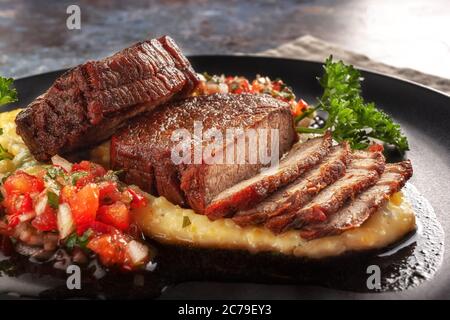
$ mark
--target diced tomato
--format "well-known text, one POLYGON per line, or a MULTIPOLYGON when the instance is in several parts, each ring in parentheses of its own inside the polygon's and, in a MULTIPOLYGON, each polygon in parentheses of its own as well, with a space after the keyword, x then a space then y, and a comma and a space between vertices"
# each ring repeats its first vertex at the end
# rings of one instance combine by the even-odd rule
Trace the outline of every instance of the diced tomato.
POLYGON ((127 191, 128 192, 132 195, 132 201, 130 205, 132 209, 144 207, 147 205, 147 199, 144 195, 139 192, 138 192, 132 188, 128 188, 127 191))
POLYGON ((11 214, 13 215, 8 215, 7 218, 8 223, 8 227, 12 228, 16 227, 19 223, 20 222, 19 215, 17 214, 11 214))
POLYGON ((254 92, 260 92, 261 88, 261 86, 258 80, 254 79, 256 80, 253 80, 251 84, 252 90, 254 92))
POLYGON ((129 259, 127 253, 126 247, 128 243, 128 239, 125 235, 118 233, 111 234, 105 234, 97 236, 92 239, 88 242, 87 247, 97 254, 103 264, 108 266, 115 265, 121 265, 123 266, 127 264, 129 259))
POLYGON ((94 182, 95 178, 96 178, 95 176, 91 174, 87 174, 87 175, 80 177, 76 180, 75 185, 77 188, 81 188, 85 186, 90 183, 94 182))
POLYGON ((384 148, 382 144, 372 143, 374 144, 371 144, 368 148, 369 151, 372 152, 383 152, 384 150, 384 148))
POLYGON ((120 200, 122 195, 120 191, 119 191, 116 182, 106 181, 99 184, 99 194, 100 204, 110 204, 120 200))
POLYGON ((75 186, 67 185, 63 187, 60 193, 60 202, 63 203, 67 203, 69 204, 71 198, 76 194, 77 190, 77 189, 75 186))
POLYGON ((295 117, 301 115, 304 111, 304 110, 308 108, 308 105, 304 100, 300 99, 294 106, 292 112, 293 116, 295 117))
POLYGON ((130 223, 130 214, 128 209, 126 205, 120 201, 114 203, 110 205, 104 205, 100 207, 96 218, 100 221, 113 226, 122 231, 128 230, 130 223))
POLYGON ((72 215, 75 223, 77 227, 77 232, 80 233, 79 227, 85 226, 91 224, 95 220, 97 211, 99 206, 99 190, 97 185, 93 184, 88 184, 82 188, 77 192, 69 199, 68 203, 71 209, 72 215))
POLYGON ((73 164, 72 167, 71 172, 82 171, 89 171, 91 166, 91 162, 87 161, 81 161, 81 162, 73 164))
POLYGON ((31 198, 29 194, 16 194, 12 194, 7 196, 3 202, 3 206, 5 207, 7 215, 8 220, 8 224, 11 228, 15 226, 20 222, 19 217, 22 214, 27 213, 33 210, 33 203, 31 198))
POLYGON ((86 230, 90 228, 97 233, 102 234, 113 233, 117 231, 114 227, 105 223, 98 221, 93 221, 86 229, 86 230))
POLYGON ((15 194, 38 193, 44 190, 45 186, 43 180, 22 171, 18 171, 11 175, 5 180, 4 185, 5 190, 7 194, 15 194))
POLYGON ((51 207, 47 206, 42 214, 38 215, 31 223, 35 228, 41 231, 52 231, 57 230, 57 220, 55 212, 51 207))
POLYGON ((75 163, 72 167, 72 172, 82 171, 86 171, 97 177, 100 177, 105 175, 107 171, 101 166, 97 164, 87 161, 82 161, 79 163, 75 163))
POLYGON ((101 177, 105 175, 107 171, 101 166, 97 164, 87 161, 82 161, 79 163, 77 163, 72 166, 72 173, 79 172, 86 172, 87 174, 78 178, 76 181, 75 185, 79 188, 81 188, 90 183, 94 182, 96 178, 101 177))

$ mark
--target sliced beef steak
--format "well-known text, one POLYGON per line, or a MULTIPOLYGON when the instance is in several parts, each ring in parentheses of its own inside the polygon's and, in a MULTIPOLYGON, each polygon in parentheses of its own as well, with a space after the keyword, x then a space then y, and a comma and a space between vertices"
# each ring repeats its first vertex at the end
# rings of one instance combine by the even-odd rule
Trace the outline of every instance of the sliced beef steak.
POLYGON ((349 145, 345 141, 342 145, 334 146, 329 154, 322 161, 309 171, 304 174, 294 182, 280 189, 263 201, 258 204, 252 209, 237 212, 232 218, 239 226, 246 226, 264 223, 267 219, 284 214, 285 212, 294 210, 300 208, 308 202, 322 190, 329 185, 333 183, 345 174, 346 168, 351 156, 349 145))
POLYGON ((297 229, 311 223, 325 221, 327 217, 339 210, 345 203, 349 199, 354 197, 360 192, 373 185, 378 181, 380 174, 384 171, 385 163, 383 155, 379 152, 356 151, 352 156, 351 162, 344 176, 333 184, 327 187, 308 203, 300 209, 277 216, 270 219, 265 223, 266 227, 276 233, 280 233, 290 229, 297 229))
POLYGON ((197 76, 172 39, 168 37, 142 42, 125 49, 108 58, 98 61, 89 61, 70 70, 58 78, 50 88, 17 116, 17 131, 37 160, 44 161, 58 153, 64 153, 97 143, 109 137, 130 118, 151 110, 175 96, 188 95, 198 83, 197 76))
POLYGON ((215 197, 207 207, 205 211, 206 215, 211 219, 216 219, 231 215, 237 211, 247 209, 252 206, 257 204, 271 194, 283 186, 292 182, 305 172, 318 163, 329 153, 332 143, 331 132, 327 132, 324 136, 297 143, 281 161, 276 165, 246 180, 240 182, 223 191, 215 197))
POLYGON ((226 189, 257 174, 263 166, 269 166, 271 162, 265 163, 259 156, 255 159, 255 153, 250 152, 250 146, 257 145, 259 150, 278 158, 289 150, 297 138, 289 105, 267 95, 240 94, 213 94, 215 95, 192 97, 167 104, 155 111, 131 122, 127 127, 112 137, 111 148, 111 161, 114 169, 125 169, 125 182, 135 184, 148 191, 153 191, 179 205, 192 207, 197 213, 202 213, 213 198, 226 189), (223 139, 217 146, 211 149, 211 143, 216 140, 207 137, 207 132, 218 131, 223 139), (174 161, 173 152, 177 155, 187 147, 188 151, 184 152, 188 159, 174 161), (183 134, 194 138, 194 143, 182 139, 183 134), (279 133, 274 141, 268 136, 273 133, 279 133), (200 134, 195 133, 194 127, 200 130, 200 134), (271 153, 278 148, 278 153, 271 153))
POLYGON ((331 216, 327 221, 320 223, 307 226, 300 231, 302 237, 309 240, 320 237, 339 234, 347 230, 361 226, 370 216, 386 203, 391 195, 400 190, 411 176, 413 171, 410 161, 405 161, 399 163, 391 164, 387 164, 384 172, 376 184, 365 191, 358 196, 352 201, 340 210, 331 216))

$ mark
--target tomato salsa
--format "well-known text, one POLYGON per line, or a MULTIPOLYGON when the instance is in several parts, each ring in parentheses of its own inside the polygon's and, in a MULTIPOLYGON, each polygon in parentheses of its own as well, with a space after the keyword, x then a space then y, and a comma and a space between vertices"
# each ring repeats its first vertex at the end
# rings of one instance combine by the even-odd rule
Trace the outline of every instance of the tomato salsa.
POLYGON ((268 77, 257 75, 255 79, 251 81, 242 76, 209 75, 208 73, 199 74, 199 76, 201 81, 194 94, 197 95, 219 93, 232 93, 236 94, 247 93, 257 93, 268 94, 275 98, 282 100, 290 104, 292 113, 294 117, 300 116, 308 108, 308 104, 302 99, 297 100, 293 91, 283 80, 279 79, 272 80, 268 77))
POLYGON ((150 249, 139 240, 139 231, 132 221, 132 209, 144 207, 147 203, 147 199, 139 189, 120 183, 116 172, 106 170, 100 165, 87 161, 72 164, 56 155, 52 164, 39 166, 27 171, 18 170, 3 179, 1 186, 0 234, 10 237, 13 243, 18 241, 28 246, 40 246, 50 251, 61 247, 69 251, 82 252, 86 257, 94 253, 105 266, 118 266, 124 269, 133 269, 146 266, 150 259, 150 249))

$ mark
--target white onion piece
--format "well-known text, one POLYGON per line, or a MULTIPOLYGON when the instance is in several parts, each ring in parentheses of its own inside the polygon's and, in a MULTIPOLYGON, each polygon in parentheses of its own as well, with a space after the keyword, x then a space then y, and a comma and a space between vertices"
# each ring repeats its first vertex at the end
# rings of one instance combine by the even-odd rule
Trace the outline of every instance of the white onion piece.
POLYGON ((48 199, 47 194, 47 190, 45 190, 39 194, 35 201, 34 209, 36 213, 36 215, 40 215, 44 212, 47 205, 48 199))
POLYGON ((25 222, 32 219, 36 216, 36 213, 32 211, 28 212, 27 212, 20 215, 19 216, 18 218, 20 222, 25 222))
POLYGON ((61 239, 64 239, 74 231, 75 227, 72 215, 71 210, 68 204, 64 203, 62 203, 61 205, 60 203, 57 213, 57 222, 59 234, 61 239))
POLYGON ((138 241, 132 240, 127 245, 127 251, 133 265, 139 265, 145 262, 149 254, 149 250, 148 247, 138 241))
POLYGON ((227 85, 224 83, 220 83, 219 86, 219 92, 222 93, 228 93, 229 89, 228 91, 228 85, 227 85))
POLYGON ((56 155, 51 158, 51 160, 53 165, 56 165, 61 167, 68 172, 70 172, 72 167, 72 163, 58 155, 56 155))

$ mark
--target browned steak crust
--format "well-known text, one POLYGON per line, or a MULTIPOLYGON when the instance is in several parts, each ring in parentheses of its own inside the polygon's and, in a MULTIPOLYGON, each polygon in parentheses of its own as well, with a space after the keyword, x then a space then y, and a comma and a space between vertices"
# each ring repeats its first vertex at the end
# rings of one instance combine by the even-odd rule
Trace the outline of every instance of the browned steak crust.
POLYGON ((207 207, 205 211, 209 218, 214 220, 225 216, 229 216, 239 210, 245 210, 255 205, 280 188, 296 180, 298 177, 321 161, 330 151, 332 143, 331 133, 327 132, 323 137, 314 138, 306 142, 297 143, 279 163, 280 164, 268 169, 223 191, 215 197, 207 207))
POLYGON ((51 87, 16 117, 17 131, 37 160, 45 161, 55 154, 68 152, 97 143, 109 137, 130 118, 153 109, 176 95, 188 95, 198 83, 197 76, 174 42, 168 36, 163 38, 138 43, 100 61, 90 61, 68 71, 57 79, 51 87))
POLYGON ((333 184, 322 190, 319 194, 303 207, 269 219, 264 225, 275 233, 280 233, 290 229, 297 229, 311 223, 326 221, 327 217, 334 213, 342 207, 348 199, 355 197, 358 193, 373 185, 378 181, 380 174, 384 171, 385 163, 383 155, 379 152, 374 152, 358 151, 353 154, 351 162, 344 176, 333 184))
POLYGON ((241 226, 246 226, 264 223, 267 219, 281 215, 287 211, 302 207, 327 186, 333 183, 345 174, 347 164, 351 156, 349 145, 345 142, 341 145, 333 147, 331 151, 322 161, 309 171, 302 175, 294 182, 280 189, 263 201, 258 204, 253 208, 237 212, 233 217, 234 221, 241 226))
POLYGON ((387 164, 384 172, 376 184, 360 194, 352 201, 330 217, 327 221, 320 223, 308 225, 300 230, 301 236, 306 239, 310 240, 315 238, 339 234, 347 230, 361 226, 369 217, 386 203, 391 195, 400 190, 411 176, 413 172, 410 160, 392 164, 387 164))
MULTIPOLYGON (((197 213, 203 213, 205 208, 214 197, 222 191, 245 179, 255 176, 265 164, 260 162, 252 163, 248 160, 250 156, 246 151, 243 162, 223 163, 210 163, 208 154, 200 154, 200 163, 182 164, 174 164, 171 158, 171 152, 176 143, 170 138, 176 129, 185 129, 192 134, 195 123, 201 123, 204 132, 214 128, 226 135, 226 130, 231 128, 246 129, 279 129, 279 150, 281 155, 289 150, 297 138, 289 105, 279 100, 266 95, 242 94, 213 94, 215 95, 191 97, 167 104, 155 111, 131 122, 128 126, 113 136, 111 146, 111 161, 114 169, 125 169, 125 181, 139 186, 145 190, 151 191, 156 189, 156 193, 179 205, 192 207, 197 213), (138 171, 142 172, 142 180, 139 176, 138 171)), ((196 146, 205 146, 209 141, 200 138, 189 148, 194 152, 196 146)), ((226 156, 225 149, 216 151, 216 155, 226 156)), ((191 154, 190 160, 194 161, 195 155, 191 154)))

